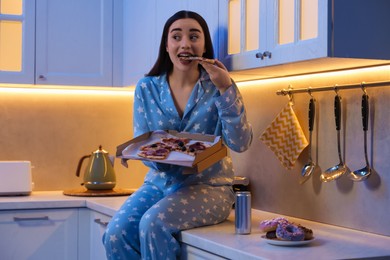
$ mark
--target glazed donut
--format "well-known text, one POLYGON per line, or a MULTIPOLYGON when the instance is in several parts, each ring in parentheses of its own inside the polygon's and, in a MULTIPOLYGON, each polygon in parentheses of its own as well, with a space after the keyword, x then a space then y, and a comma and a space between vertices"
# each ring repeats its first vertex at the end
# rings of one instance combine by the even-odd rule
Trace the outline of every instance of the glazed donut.
POLYGON ((288 222, 289 221, 285 218, 282 217, 278 217, 270 220, 264 220, 260 222, 260 231, 264 232, 275 231, 280 223, 288 222))
POLYGON ((270 231, 266 232, 266 238, 271 239, 276 239, 277 238, 276 235, 276 231, 274 230, 275 231, 270 231))
POLYGON ((304 241, 305 240, 309 240, 313 238, 313 231, 310 229, 303 226, 299 224, 298 223, 298 227, 302 229, 305 235, 304 241))
POLYGON ((285 223, 279 223, 276 230, 276 234, 277 238, 281 240, 292 241, 301 241, 305 239, 305 234, 304 230, 297 225, 287 222, 283 222, 285 223))

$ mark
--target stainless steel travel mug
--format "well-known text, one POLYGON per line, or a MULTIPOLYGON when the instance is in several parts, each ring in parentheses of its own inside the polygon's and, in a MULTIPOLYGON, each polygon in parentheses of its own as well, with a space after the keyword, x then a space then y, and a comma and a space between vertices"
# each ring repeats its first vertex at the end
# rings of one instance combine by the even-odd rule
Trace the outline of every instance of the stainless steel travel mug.
POLYGON ((235 199, 235 230, 236 234, 250 234, 251 232, 251 193, 248 191, 239 191, 241 192, 236 192, 235 199))

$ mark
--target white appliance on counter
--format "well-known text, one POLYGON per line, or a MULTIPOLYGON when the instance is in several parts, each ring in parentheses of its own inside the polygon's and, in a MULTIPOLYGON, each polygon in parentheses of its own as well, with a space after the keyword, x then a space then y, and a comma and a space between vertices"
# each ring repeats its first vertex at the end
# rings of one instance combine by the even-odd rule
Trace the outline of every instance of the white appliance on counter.
POLYGON ((0 161, 0 195, 27 195, 31 194, 32 190, 32 186, 31 163, 30 161, 0 161))

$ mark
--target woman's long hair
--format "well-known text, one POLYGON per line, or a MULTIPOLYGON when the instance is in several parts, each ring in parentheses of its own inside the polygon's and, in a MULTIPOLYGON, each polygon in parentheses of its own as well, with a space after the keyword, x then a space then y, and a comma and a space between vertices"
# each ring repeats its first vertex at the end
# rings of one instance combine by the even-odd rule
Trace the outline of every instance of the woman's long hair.
POLYGON ((201 26, 204 33, 205 41, 205 47, 206 51, 202 56, 206 58, 213 59, 214 57, 214 52, 210 34, 208 26, 206 22, 203 17, 196 13, 191 11, 182 10, 176 13, 167 20, 164 26, 160 45, 158 57, 153 67, 146 76, 157 76, 162 74, 171 72, 173 68, 173 64, 166 50, 166 46, 168 38, 169 29, 172 24, 176 21, 180 19, 188 18, 195 19, 201 26))

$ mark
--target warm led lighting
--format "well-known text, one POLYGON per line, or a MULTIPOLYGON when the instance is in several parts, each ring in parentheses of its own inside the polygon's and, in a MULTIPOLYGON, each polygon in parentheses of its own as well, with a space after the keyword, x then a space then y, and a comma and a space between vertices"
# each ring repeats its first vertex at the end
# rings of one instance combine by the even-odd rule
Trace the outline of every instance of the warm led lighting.
POLYGON ((70 87, 52 86, 45 86, 45 87, 34 85, 14 85, 10 86, 9 84, 0 84, 0 93, 9 93, 32 94, 41 94, 76 95, 92 95, 115 96, 121 96, 119 95, 128 96, 132 96, 134 93, 134 86, 128 87, 115 88, 111 87, 92 87, 74 86, 70 87))
POLYGON ((237 82, 237 87, 243 87, 267 85, 277 83, 281 86, 285 86, 286 89, 292 82, 306 81, 309 80, 320 80, 332 78, 338 78, 348 76, 349 78, 357 76, 372 74, 384 74, 384 73, 388 74, 390 70, 390 65, 386 65, 382 66, 379 66, 363 68, 347 70, 343 70, 330 72, 324 72, 304 75, 290 76, 278 78, 263 79, 253 80, 247 81, 237 82))

